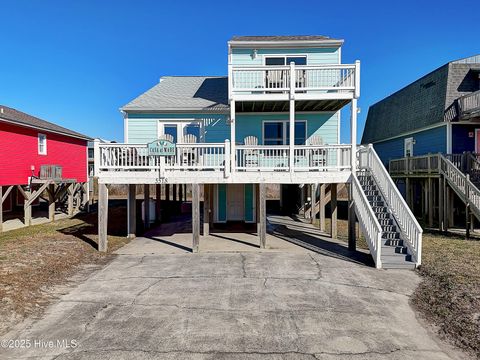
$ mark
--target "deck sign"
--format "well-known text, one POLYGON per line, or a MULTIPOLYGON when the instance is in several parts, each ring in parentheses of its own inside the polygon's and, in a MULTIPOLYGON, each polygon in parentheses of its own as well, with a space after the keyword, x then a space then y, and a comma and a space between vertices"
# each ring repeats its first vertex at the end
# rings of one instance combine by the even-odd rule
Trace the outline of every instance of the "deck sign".
POLYGON ((151 156, 174 156, 175 154, 175 144, 167 140, 159 139, 147 144, 148 151, 148 155, 151 156))

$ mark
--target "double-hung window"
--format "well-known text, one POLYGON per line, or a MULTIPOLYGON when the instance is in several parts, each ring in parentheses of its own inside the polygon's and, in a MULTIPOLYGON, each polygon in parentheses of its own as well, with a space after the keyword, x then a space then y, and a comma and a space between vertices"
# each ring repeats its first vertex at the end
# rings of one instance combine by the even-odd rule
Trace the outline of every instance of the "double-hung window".
POLYGON ((42 155, 46 155, 47 153, 47 136, 44 134, 39 133, 38 136, 38 154, 42 155))
MULTIPOLYGON (((289 120, 283 121, 264 121, 263 126, 263 141, 264 145, 289 145, 289 120)), ((307 129, 307 125, 305 120, 296 120, 295 123, 295 127, 294 134, 295 132, 294 145, 305 145, 307 129)))

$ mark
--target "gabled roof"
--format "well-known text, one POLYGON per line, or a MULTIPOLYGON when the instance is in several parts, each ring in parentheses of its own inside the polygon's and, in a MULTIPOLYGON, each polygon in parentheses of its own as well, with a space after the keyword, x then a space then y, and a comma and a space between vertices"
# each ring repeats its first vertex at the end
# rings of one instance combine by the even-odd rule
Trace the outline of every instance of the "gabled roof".
POLYGON ((41 119, 12 108, 0 104, 0 121, 6 122, 18 125, 36 129, 68 136, 82 139, 87 140, 91 139, 87 136, 79 133, 47 121, 41 119))
POLYGON ((309 47, 311 46, 318 47, 341 46, 345 40, 331 38, 327 36, 319 35, 281 35, 279 36, 234 36, 228 41, 229 47, 249 47, 253 46, 258 47, 288 47, 292 46, 297 47, 309 47))
POLYGON ((228 101, 228 77, 194 76, 166 76, 161 78, 159 83, 120 109, 124 111, 151 111, 166 112, 170 111, 222 113, 228 112, 229 108, 228 101))
POLYGON ((456 103, 456 99, 472 92, 478 90, 478 72, 480 72, 480 54, 449 62, 414 81, 401 89, 370 106, 368 113, 362 138, 362 144, 377 142, 419 130, 446 121, 455 121, 458 117, 456 103))
POLYGON ((230 41, 289 41, 294 40, 294 41, 317 40, 334 40, 327 36, 319 35, 284 35, 280 36, 233 36, 230 41))

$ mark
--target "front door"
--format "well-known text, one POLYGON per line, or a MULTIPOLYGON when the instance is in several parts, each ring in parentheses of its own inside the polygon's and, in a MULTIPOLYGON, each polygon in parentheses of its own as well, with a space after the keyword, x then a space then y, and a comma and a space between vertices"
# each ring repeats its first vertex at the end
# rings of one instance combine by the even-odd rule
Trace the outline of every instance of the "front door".
POLYGON ((227 221, 240 221, 244 220, 244 188, 243 184, 232 184, 227 186, 227 221))
POLYGON ((413 156, 413 148, 414 142, 413 137, 409 137, 411 138, 405 138, 404 143, 404 157, 409 157, 413 156))

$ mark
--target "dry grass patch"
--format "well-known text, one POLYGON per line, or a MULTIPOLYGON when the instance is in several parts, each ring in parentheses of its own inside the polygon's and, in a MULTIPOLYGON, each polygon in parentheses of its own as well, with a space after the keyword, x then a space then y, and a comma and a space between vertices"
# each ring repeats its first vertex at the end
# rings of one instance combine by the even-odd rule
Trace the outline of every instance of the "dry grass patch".
POLYGON ((82 214, 74 218, 61 220, 54 223, 38 225, 11 231, 0 234, 0 334, 4 333, 12 325, 30 315, 40 312, 52 299, 51 287, 65 282, 68 277, 74 274, 80 265, 93 264, 101 265, 109 261, 112 257, 111 252, 127 243, 125 226, 126 222, 124 207, 110 208, 109 225, 109 252, 105 254, 99 253, 96 249, 97 235, 96 214, 82 214))
POLYGON ((440 333, 460 347, 480 358, 480 240, 467 240, 455 235, 448 236, 425 233, 423 239, 422 265, 418 271, 423 277, 423 281, 417 289, 412 299, 414 305, 427 320, 437 325, 440 333))

